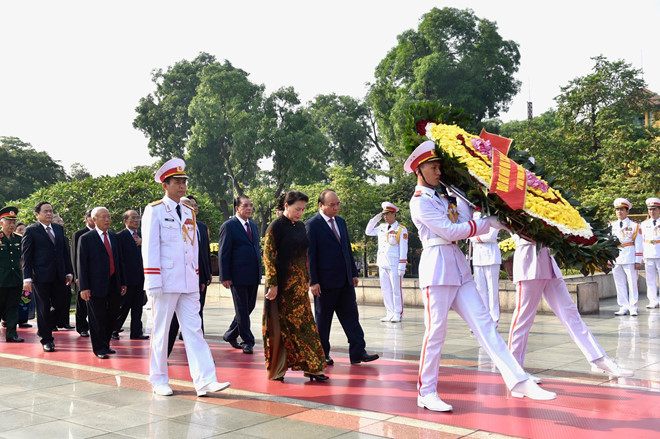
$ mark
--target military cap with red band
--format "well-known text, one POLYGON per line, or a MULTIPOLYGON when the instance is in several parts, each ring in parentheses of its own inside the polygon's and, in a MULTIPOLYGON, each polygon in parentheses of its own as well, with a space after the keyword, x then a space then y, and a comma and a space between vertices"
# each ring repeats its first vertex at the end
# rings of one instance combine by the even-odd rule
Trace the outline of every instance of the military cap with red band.
POLYGON ((12 206, 8 206, 0 210, 0 219, 15 219, 17 218, 18 210, 17 208, 12 206))
POLYGON ((188 178, 185 172, 185 163, 182 159, 178 158, 173 158, 163 164, 155 174, 154 179, 157 183, 163 183, 167 178, 171 177, 188 178))

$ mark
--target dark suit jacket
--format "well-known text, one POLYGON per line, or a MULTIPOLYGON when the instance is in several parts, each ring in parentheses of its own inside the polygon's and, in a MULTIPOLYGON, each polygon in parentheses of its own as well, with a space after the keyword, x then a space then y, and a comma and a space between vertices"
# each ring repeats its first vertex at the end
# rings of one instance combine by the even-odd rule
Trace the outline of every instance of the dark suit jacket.
MULTIPOLYGON (((125 285, 130 286, 138 286, 143 290, 144 282, 144 278, 143 261, 141 252, 141 248, 137 246, 130 230, 125 228, 120 232, 116 234, 116 235, 120 248, 124 273, 125 285)), ((137 236, 141 236, 140 231, 137 236)))
POLYGON ((353 286, 352 278, 358 276, 357 270, 351 248, 350 238, 345 220, 335 215, 335 219, 341 238, 341 245, 337 240, 333 232, 323 217, 319 213, 308 220, 305 224, 310 244, 308 251, 311 284, 320 283, 321 289, 326 288, 334 289, 343 287, 347 282, 353 286))
POLYGON ((79 241, 77 254, 78 258, 77 263, 78 267, 79 285, 80 291, 91 290, 91 295, 97 297, 106 297, 110 294, 119 294, 121 285, 126 285, 123 276, 123 269, 121 257, 121 249, 116 235, 112 232, 108 232, 108 236, 112 249, 115 271, 114 282, 110 286, 110 268, 109 257, 105 247, 103 241, 96 230, 91 230, 83 235, 79 241))
POLYGON ((237 217, 233 217, 222 224, 219 231, 219 253, 220 257, 219 272, 220 281, 230 280, 237 285, 258 285, 261 281, 261 256, 258 231, 255 223, 248 219, 252 231, 253 241, 249 240, 245 227, 237 217))
POLYGON ((76 280, 78 278, 77 269, 77 255, 78 243, 81 236, 91 230, 86 226, 84 228, 73 233, 71 239, 71 244, 70 248, 71 252, 71 261, 74 271, 73 273, 76 280))
POLYGON ((208 284, 212 279, 212 268, 210 252, 210 237, 207 226, 203 223, 197 220, 197 225, 199 240, 199 284, 208 284))
POLYGON ((67 246, 65 244, 66 239, 62 226, 52 223, 51 226, 55 236, 55 243, 54 245, 41 223, 37 222, 26 228, 22 241, 23 279, 31 278, 33 282, 52 282, 60 280, 64 281, 67 274, 73 274, 73 269, 67 246))

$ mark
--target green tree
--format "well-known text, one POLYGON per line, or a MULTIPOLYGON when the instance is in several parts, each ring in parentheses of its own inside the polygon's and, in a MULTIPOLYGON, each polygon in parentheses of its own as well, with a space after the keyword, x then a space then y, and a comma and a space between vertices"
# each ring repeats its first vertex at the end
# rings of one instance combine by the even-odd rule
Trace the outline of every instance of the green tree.
POLYGON ((423 16, 417 30, 408 30, 398 36, 398 43, 377 66, 375 73, 375 83, 370 86, 369 100, 373 107, 379 130, 389 151, 397 154, 395 146, 400 140, 396 128, 402 121, 410 104, 426 100, 462 108, 478 123, 486 117, 494 118, 507 109, 510 101, 519 92, 520 82, 513 77, 518 70, 520 57, 517 43, 501 38, 495 22, 478 18, 471 9, 461 10, 447 7, 442 9, 434 8, 423 16))
POLYGON ((39 152, 34 149, 31 144, 23 141, 17 137, 10 137, 0 136, 0 161, 4 167, 2 185, 0 185, 0 205, 4 206, 8 200, 16 200, 27 196, 36 190, 47 186, 59 181, 64 181, 67 177, 63 167, 45 152, 39 152))
MULTIPOLYGON (((205 67, 200 76, 200 84, 189 108, 189 113, 194 121, 191 138, 188 143, 187 165, 194 177, 193 184, 213 198, 224 201, 233 190, 241 196, 244 192, 244 187, 254 182, 258 169, 257 163, 264 155, 264 149, 257 137, 264 86, 252 83, 248 78, 248 73, 233 66, 228 60, 221 64, 216 62, 205 67)), ((229 209, 226 203, 220 204, 224 214, 229 215, 229 209)))
POLYGON ((367 157, 370 147, 378 143, 372 135, 372 128, 369 109, 366 104, 349 96, 330 94, 316 96, 309 106, 312 116, 329 142, 329 163, 344 167, 351 166, 356 174, 362 178, 366 178, 370 169, 376 164, 367 157))
POLYGON ((82 163, 76 162, 71 165, 69 175, 70 178, 76 180, 82 180, 92 176, 91 174, 82 163))
POLYGON ((158 157, 165 161, 173 157, 185 157, 185 145, 189 138, 193 120, 188 111, 189 105, 196 93, 200 80, 199 76, 204 67, 216 62, 215 56, 202 52, 192 61, 183 60, 167 68, 167 70, 160 69, 152 71, 152 82, 156 85, 156 89, 153 93, 141 98, 136 109, 137 115, 133 122, 133 127, 143 132, 149 140, 148 147, 151 156, 158 157))

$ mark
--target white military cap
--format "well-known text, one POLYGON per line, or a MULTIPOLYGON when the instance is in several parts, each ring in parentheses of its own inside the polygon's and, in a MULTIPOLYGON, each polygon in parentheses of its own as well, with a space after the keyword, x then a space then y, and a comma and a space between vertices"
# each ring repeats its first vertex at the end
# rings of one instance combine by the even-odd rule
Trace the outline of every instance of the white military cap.
POLYGON ((157 183, 162 183, 169 177, 175 177, 188 178, 185 172, 185 163, 183 159, 177 158, 173 158, 163 164, 155 174, 154 179, 157 183))
POLYGON ((626 207, 629 211, 632 207, 632 204, 627 200, 623 198, 616 198, 613 203, 615 208, 619 208, 626 207))
POLYGON ((647 207, 650 208, 660 208, 660 198, 652 197, 650 198, 648 198, 645 202, 647 207))
POLYGON ((404 170, 409 173, 415 172, 416 169, 423 163, 429 161, 442 160, 437 155, 435 151, 436 146, 434 142, 430 140, 427 140, 420 144, 410 155, 404 164, 404 170))
POLYGON ((396 213, 400 210, 395 205, 389 202, 383 202, 381 205, 382 209, 382 213, 391 212, 396 213))

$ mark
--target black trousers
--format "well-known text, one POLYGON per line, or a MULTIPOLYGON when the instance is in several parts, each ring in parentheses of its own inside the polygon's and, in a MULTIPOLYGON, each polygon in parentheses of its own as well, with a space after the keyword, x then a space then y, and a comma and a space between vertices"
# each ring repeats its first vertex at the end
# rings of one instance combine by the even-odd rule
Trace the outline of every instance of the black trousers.
MULTIPOLYGON (((110 342, 113 329, 119 313, 121 295, 119 291, 109 288, 109 292, 107 296, 101 297, 94 295, 94 291, 92 291, 90 299, 87 303, 89 324, 90 328, 90 338, 94 354, 107 354, 110 348, 110 342)), ((111 285, 115 283, 110 281, 111 285)))
POLYGON ((63 305, 59 311, 56 324, 59 327, 63 327, 70 324, 70 319, 71 297, 71 287, 66 285, 66 282, 63 287, 64 294, 63 301, 63 305))
POLYGON ((239 335, 244 344, 252 347, 255 343, 254 337, 250 329, 250 315, 255 307, 258 289, 259 285, 236 285, 232 284, 230 289, 232 294, 235 311, 235 316, 228 329, 224 334, 224 340, 236 340, 239 335))
POLYGON ((142 285, 131 285, 127 287, 127 291, 125 295, 121 296, 119 314, 112 330, 116 332, 122 328, 130 312, 131 317, 130 330, 130 337, 138 337, 143 335, 143 326, 141 321, 144 302, 144 291, 142 285))
POLYGON ((6 322, 6 339, 12 338, 17 336, 16 327, 18 323, 18 308, 19 302, 22 292, 22 285, 9 287, 0 287, 0 315, 6 322))
POLYGON ((33 282, 33 291, 36 296, 36 306, 38 333, 41 338, 41 344, 50 343, 54 341, 52 334, 53 328, 56 326, 59 313, 66 302, 65 293, 65 285, 64 280, 58 280, 51 282, 33 282))
MULTIPOLYGON (((170 354, 176 341, 176 340, 180 327, 177 317, 176 313, 174 313, 170 326, 170 329, 168 335, 168 358, 170 354)), ((205 304, 205 300, 208 284, 205 288, 203 292, 200 284, 200 309, 199 313, 201 320, 201 326, 203 334, 204 332, 204 328, 203 309, 205 304)))
POLYGON ((75 287, 76 295, 76 310, 75 315, 76 325, 76 331, 79 333, 83 331, 89 331, 89 324, 87 320, 88 318, 87 303, 82 299, 80 295, 80 291, 78 286, 75 287))
POLYGON ((366 353, 365 349, 366 345, 364 338, 364 333, 359 321, 359 314, 356 301, 356 295, 354 287, 347 283, 343 287, 335 289, 324 288, 321 285, 321 296, 314 296, 315 310, 315 317, 321 343, 327 358, 331 348, 329 340, 333 316, 336 312, 339 321, 347 337, 349 344, 349 354, 351 360, 360 360, 362 356, 366 353))

